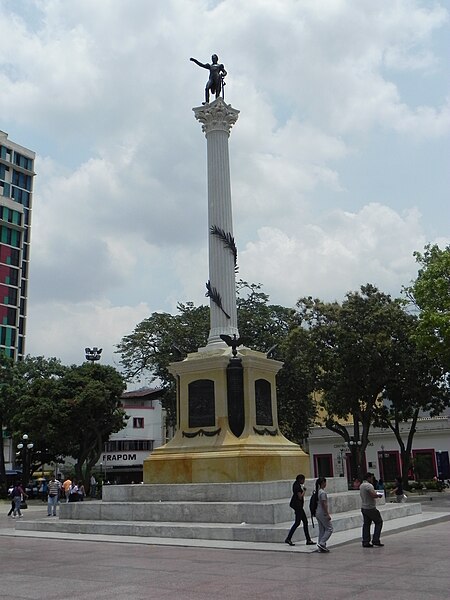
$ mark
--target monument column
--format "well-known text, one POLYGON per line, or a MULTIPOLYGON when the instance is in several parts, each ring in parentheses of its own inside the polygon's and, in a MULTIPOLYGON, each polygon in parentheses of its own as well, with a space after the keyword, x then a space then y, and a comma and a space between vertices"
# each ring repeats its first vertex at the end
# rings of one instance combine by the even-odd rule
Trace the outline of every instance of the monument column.
POLYGON ((238 336, 235 275, 237 260, 237 250, 233 235, 230 172, 228 142, 231 129, 237 120, 239 111, 226 104, 221 96, 209 103, 209 90, 220 94, 220 81, 216 76, 224 70, 214 54, 212 64, 205 65, 193 59, 199 65, 211 71, 206 90, 206 104, 193 109, 196 118, 201 124, 207 140, 209 267, 209 279, 206 287, 210 302, 210 329, 207 345, 178 362, 169 364, 169 370, 177 380, 178 402, 178 426, 174 436, 167 444, 154 450, 144 462, 144 483, 244 482, 292 479, 300 472, 309 474, 309 459, 299 446, 289 441, 281 434, 278 423, 276 395, 276 374, 283 364, 267 358, 266 354, 243 347, 238 336))
POLYGON ((201 124, 207 140, 208 215, 209 247, 209 280, 207 284, 207 294, 210 299, 210 330, 206 350, 226 346, 225 342, 220 338, 221 334, 239 337, 237 321, 235 274, 237 259, 237 251, 233 234, 230 174, 228 140, 231 129, 238 119, 239 111, 226 104, 220 96, 214 102, 193 109, 196 118, 201 124))

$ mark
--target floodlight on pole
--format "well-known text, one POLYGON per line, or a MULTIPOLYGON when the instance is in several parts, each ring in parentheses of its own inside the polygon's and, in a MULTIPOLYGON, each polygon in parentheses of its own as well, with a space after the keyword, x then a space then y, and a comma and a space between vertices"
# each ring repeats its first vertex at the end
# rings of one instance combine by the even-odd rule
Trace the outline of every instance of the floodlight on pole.
POLYGON ((85 350, 85 354, 86 360, 92 363, 96 362, 96 361, 100 360, 102 351, 102 348, 93 347, 92 349, 86 346, 85 350))

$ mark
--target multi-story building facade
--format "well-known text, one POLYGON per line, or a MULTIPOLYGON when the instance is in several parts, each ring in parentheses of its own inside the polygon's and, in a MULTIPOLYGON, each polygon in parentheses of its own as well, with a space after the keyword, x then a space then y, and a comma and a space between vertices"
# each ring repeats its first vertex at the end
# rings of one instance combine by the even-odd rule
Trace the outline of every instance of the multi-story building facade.
POLYGON ((25 345, 30 245, 31 219, 35 153, 9 140, 6 132, 0 131, 0 351, 18 361, 25 355, 25 345))
POLYGON ((101 473, 102 479, 111 483, 141 483, 143 479, 143 462, 154 449, 166 442, 165 414, 160 403, 161 389, 145 389, 136 391, 125 392, 121 398, 122 406, 129 418, 126 427, 120 431, 111 435, 109 441, 105 443, 104 450, 96 466, 96 472, 101 473))

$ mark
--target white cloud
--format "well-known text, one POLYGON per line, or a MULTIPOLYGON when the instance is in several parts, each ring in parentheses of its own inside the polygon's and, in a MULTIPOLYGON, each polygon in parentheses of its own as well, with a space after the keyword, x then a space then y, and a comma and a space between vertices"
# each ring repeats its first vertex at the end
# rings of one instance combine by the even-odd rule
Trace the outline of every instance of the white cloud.
POLYGON ((28 350, 40 355, 51 347, 68 356, 67 338, 73 348, 95 345, 111 347, 152 309, 173 310, 178 300, 203 302, 207 268, 206 141, 190 109, 202 101, 207 72, 188 61, 191 55, 205 62, 216 51, 228 70, 226 100, 242 111, 230 138, 234 228, 239 250, 240 277, 263 283, 275 301, 293 304, 301 294, 338 298, 368 280, 393 292, 415 276, 414 251, 432 239, 445 238, 450 215, 448 205, 435 207, 433 197, 445 198, 446 175, 442 171, 442 144, 450 130, 447 57, 441 42, 449 27, 449 11, 437 2, 381 0, 377 2, 269 0, 207 2, 203 0, 152 2, 137 0, 132 2, 79 0, 75 11, 70 0, 0 3, 0 126, 13 140, 38 152, 33 218, 29 307, 28 350), (380 172, 382 163, 398 159, 398 154, 412 160, 405 172, 390 173, 370 196, 381 198, 378 204, 369 204, 354 182, 361 173, 380 172), (399 190, 386 200, 385 189, 399 190), (85 339, 91 330, 97 339, 85 339))
POLYGON ((68 302, 60 303, 56 302, 44 304, 31 304, 28 317, 29 327, 26 352, 32 355, 56 356, 66 364, 78 364, 84 361, 84 347, 103 347, 102 363, 119 365, 119 357, 115 352, 115 346, 124 336, 132 332, 136 324, 150 315, 151 311, 147 305, 143 303, 135 306, 112 306, 110 301, 96 302, 74 303, 68 302))
POLYGON ((421 230, 419 213, 415 209, 401 216, 385 205, 371 204, 363 207, 357 214, 336 210, 320 223, 301 226, 293 236, 270 226, 258 230, 258 240, 247 244, 241 255, 242 272, 245 273, 244 279, 263 282, 274 300, 285 299, 292 306, 299 297, 311 295, 329 300, 341 300, 347 291, 358 288, 363 284, 369 282, 397 296, 402 285, 408 283, 414 270, 413 251, 424 246, 425 239, 421 230))

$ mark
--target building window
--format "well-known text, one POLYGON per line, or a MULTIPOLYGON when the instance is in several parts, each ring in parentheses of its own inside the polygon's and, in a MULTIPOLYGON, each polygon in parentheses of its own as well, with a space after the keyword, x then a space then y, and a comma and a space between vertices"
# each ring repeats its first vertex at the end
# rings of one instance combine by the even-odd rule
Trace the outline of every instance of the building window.
POLYGON ((436 468, 435 451, 432 449, 420 449, 418 450, 413 450, 414 471, 415 479, 418 480, 429 480, 433 479, 436 475, 436 468))
POLYGON ((114 440, 104 443, 104 452, 130 451, 152 451, 154 446, 154 440, 114 440))
POLYGON ((141 429, 144 428, 144 418, 142 417, 133 417, 133 428, 137 428, 141 429))
POLYGON ((314 465, 315 477, 333 477, 333 465, 332 454, 318 454, 314 456, 314 465))

